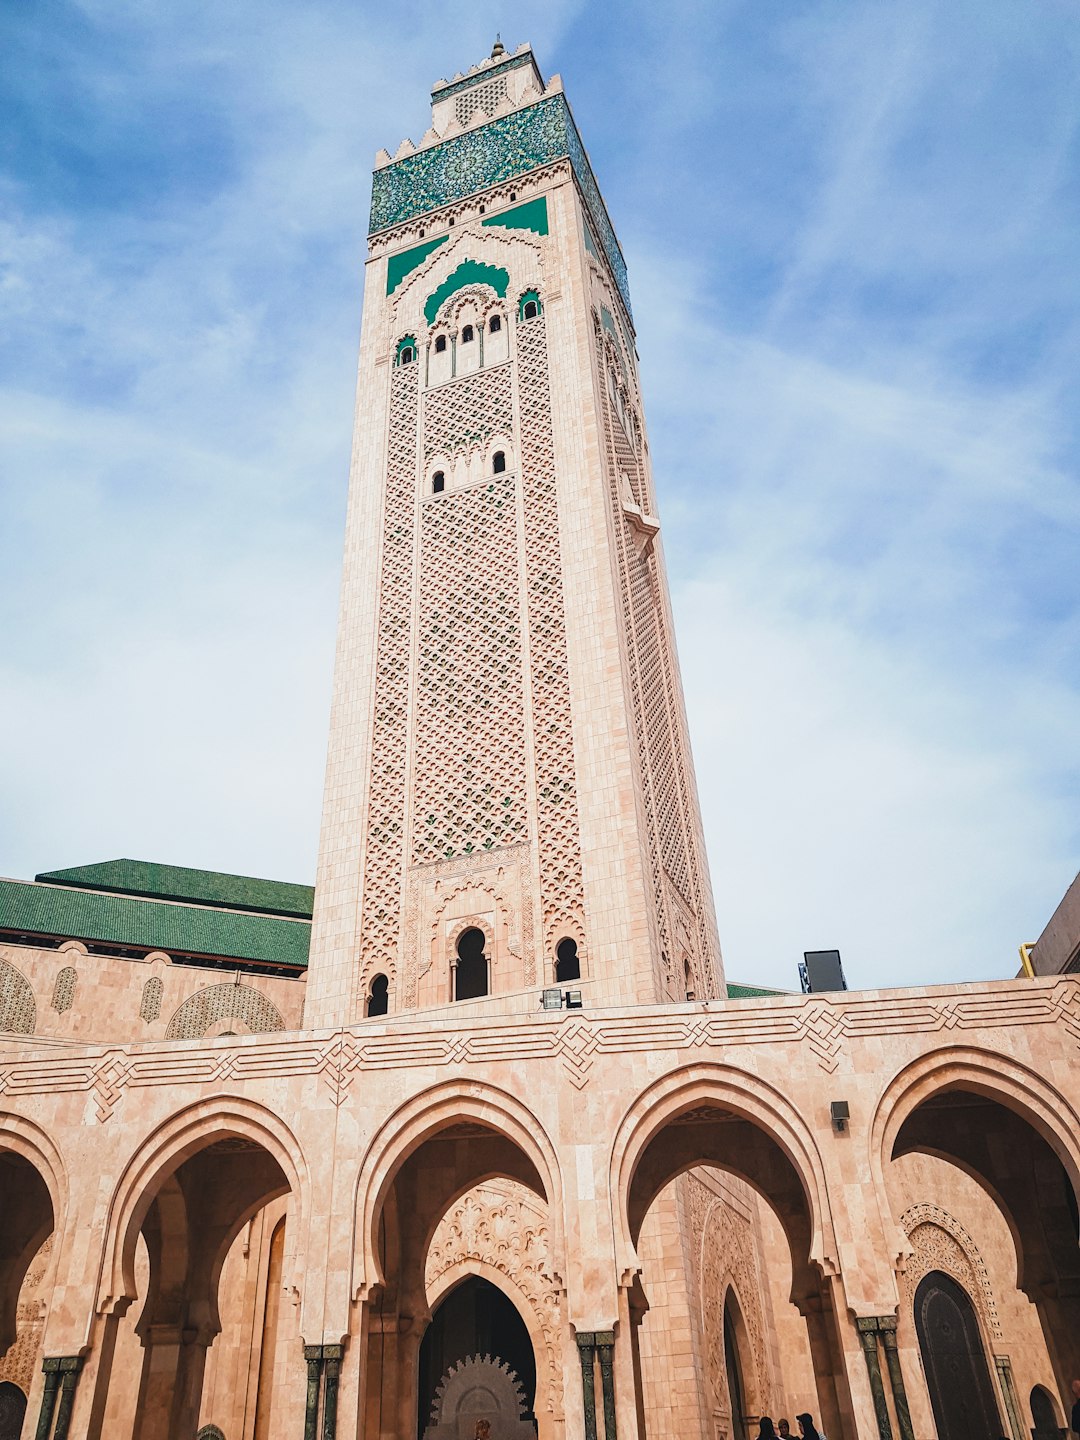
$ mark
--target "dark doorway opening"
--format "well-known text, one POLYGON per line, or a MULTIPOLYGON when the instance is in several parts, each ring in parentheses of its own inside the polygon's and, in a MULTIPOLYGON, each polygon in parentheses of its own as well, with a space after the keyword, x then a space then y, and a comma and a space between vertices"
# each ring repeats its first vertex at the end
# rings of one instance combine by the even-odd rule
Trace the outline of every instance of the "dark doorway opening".
POLYGON ((27 1403, 27 1397, 19 1387, 13 1383, 7 1381, 0 1383, 0 1440, 19 1440, 24 1420, 27 1403))
POLYGON ((528 1331, 517 1309, 500 1289, 478 1276, 470 1276, 446 1295, 437 1307, 420 1346, 419 1365, 417 1438, 421 1440, 429 1420, 440 1381, 451 1367, 473 1355, 489 1355, 514 1371, 525 1392, 528 1414, 531 1418, 535 1404, 536 1370, 532 1344, 528 1331))
POLYGON ((918 1284, 914 1305, 916 1329, 939 1440, 973 1440, 974 1436, 1000 1436, 1003 1431, 975 1311, 969 1296, 957 1282, 942 1272, 932 1271, 918 1284))
POLYGON ((557 958, 556 971, 556 979, 559 984, 580 979, 580 961, 576 942, 571 938, 565 938, 557 944, 556 953, 557 958))
POLYGON ((457 946, 458 962, 456 970, 455 1001, 482 997, 488 994, 488 964, 485 952, 485 935, 479 928, 470 928, 460 936, 457 946))
POLYGON ((740 1365, 735 1323, 731 1307, 730 1293, 724 1303, 723 1330, 726 1374, 732 1414, 731 1419, 733 1440, 747 1440, 745 1420, 745 1396, 740 1365))
POLYGON ((367 1015, 371 1017, 382 1016, 388 1014, 388 976, 379 974, 372 978, 367 1005, 367 1015))

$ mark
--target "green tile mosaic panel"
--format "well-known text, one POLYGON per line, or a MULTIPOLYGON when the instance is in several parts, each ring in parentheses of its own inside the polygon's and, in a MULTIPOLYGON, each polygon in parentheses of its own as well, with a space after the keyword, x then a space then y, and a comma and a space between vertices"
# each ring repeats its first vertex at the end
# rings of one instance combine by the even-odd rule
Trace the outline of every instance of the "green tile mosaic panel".
POLYGON ((511 209, 489 217, 481 222, 483 227, 501 227, 513 229, 526 229, 545 237, 549 232, 547 199, 543 195, 511 209))
POLYGON ((630 314, 630 302, 625 262, 565 97, 556 95, 400 160, 374 172, 369 233, 377 233, 501 183, 562 157, 570 160, 616 284, 630 314))
POLYGON ((400 283, 415 269, 420 266, 435 249, 447 242, 449 236, 443 236, 389 256, 387 265, 386 295, 390 296, 400 283))
POLYGON ((426 320, 430 326, 434 321, 439 309, 449 296, 471 284, 482 283, 490 285, 501 298, 505 298, 510 276, 505 269, 472 260, 465 260, 447 277, 427 299, 424 310, 426 320))

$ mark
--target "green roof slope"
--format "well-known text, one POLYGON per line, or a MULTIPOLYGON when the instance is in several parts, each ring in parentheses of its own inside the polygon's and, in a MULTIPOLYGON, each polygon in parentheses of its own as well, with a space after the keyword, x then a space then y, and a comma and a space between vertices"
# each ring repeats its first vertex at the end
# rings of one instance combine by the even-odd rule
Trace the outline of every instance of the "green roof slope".
POLYGON ((314 888, 310 886, 128 859, 116 860, 41 873, 34 877, 38 882, 147 897, 193 902, 204 905, 310 918, 313 912, 314 888))
POLYGON ((301 969, 307 966, 311 924, 305 920, 201 908, 41 884, 0 879, 0 928, 28 934, 202 956, 246 960, 301 969))
POLYGON ((755 986, 732 982, 726 985, 727 998, 734 1000, 748 998, 760 998, 774 996, 790 995, 795 992, 784 991, 776 989, 755 986))

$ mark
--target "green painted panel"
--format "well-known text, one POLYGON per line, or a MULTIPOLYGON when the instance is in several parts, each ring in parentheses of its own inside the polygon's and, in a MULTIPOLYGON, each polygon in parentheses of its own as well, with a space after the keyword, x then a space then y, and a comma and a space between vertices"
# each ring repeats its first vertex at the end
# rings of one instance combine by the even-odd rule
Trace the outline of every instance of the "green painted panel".
POLYGON ((301 969, 307 965, 311 921, 161 902, 88 890, 62 888, 55 884, 31 884, 0 879, 0 929, 35 936, 66 939, 190 955, 252 961, 301 969))
POLYGON ((34 878, 40 882, 51 882, 81 889, 117 892, 130 895, 193 902, 200 904, 310 918, 313 911, 314 888, 310 886, 134 860, 126 858, 40 873, 34 878))
POLYGON ((499 214, 487 218, 482 221, 482 226, 499 226, 507 228, 526 229, 543 236, 549 234, 547 199, 541 196, 499 214))
POLYGON ((569 158, 607 262, 629 314, 630 302, 625 262, 565 96, 555 95, 382 167, 374 173, 369 233, 375 234, 529 172, 556 159, 569 158))
POLYGON ((733 1000, 749 998, 765 998, 783 996, 792 996, 793 992, 779 990, 731 982, 726 985, 727 998, 733 1000))
POLYGON ((388 260, 387 267, 386 295, 390 295, 408 274, 420 266, 433 251, 448 240, 449 236, 443 236, 390 256, 388 260))
POLYGON ((506 269, 471 260, 464 260, 426 300, 424 312, 428 325, 432 324, 442 304, 455 292, 471 284, 483 283, 492 287, 501 298, 505 297, 509 281, 509 275, 506 269))

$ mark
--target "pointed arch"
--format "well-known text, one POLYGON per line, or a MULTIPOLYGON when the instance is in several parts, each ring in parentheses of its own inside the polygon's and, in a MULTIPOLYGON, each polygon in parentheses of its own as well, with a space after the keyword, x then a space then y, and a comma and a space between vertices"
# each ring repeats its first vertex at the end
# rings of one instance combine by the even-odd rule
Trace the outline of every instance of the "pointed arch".
POLYGON ((301 1147, 288 1125, 270 1109, 240 1097, 220 1097, 196 1103, 180 1111, 155 1129, 129 1160, 114 1189, 108 1209, 105 1244, 99 1275, 97 1313, 121 1313, 137 1293, 134 1269, 136 1243, 143 1221, 161 1181, 176 1170, 185 1160, 223 1139, 238 1138, 256 1143, 277 1162, 288 1184, 297 1219, 297 1233, 302 1235, 310 1212, 310 1172, 301 1147))
MULTIPOLYGON (((362 1159, 356 1179, 350 1292, 355 1300, 387 1280, 380 1257, 378 1229, 380 1216, 402 1166, 424 1143, 446 1129, 471 1122, 510 1142, 530 1162, 541 1183, 550 1214, 552 1253, 557 1269, 562 1270, 562 1184, 557 1152, 537 1116, 518 1099, 486 1082, 452 1080, 436 1085, 403 1103, 374 1135, 362 1159)), ((453 1202, 486 1177, 470 1176, 455 1194, 453 1202)))

